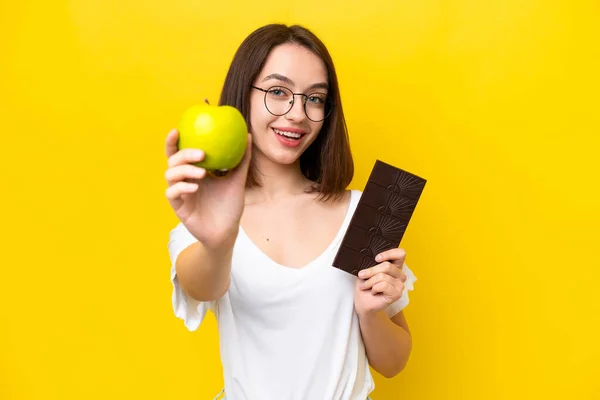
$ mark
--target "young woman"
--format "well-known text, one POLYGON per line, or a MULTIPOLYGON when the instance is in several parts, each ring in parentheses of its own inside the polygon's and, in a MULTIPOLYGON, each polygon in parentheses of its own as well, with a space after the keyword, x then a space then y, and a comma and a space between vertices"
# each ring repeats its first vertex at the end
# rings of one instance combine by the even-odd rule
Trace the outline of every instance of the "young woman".
POLYGON ((166 139, 168 162, 166 195, 180 222, 170 233, 171 278, 174 286, 172 299, 175 315, 183 320, 189 330, 197 329, 208 310, 212 310, 218 321, 226 397, 231 400, 311 399, 367 399, 374 387, 369 365, 386 377, 396 376, 406 365, 412 346, 409 328, 401 310, 408 304, 408 293, 416 279, 404 262, 405 251, 394 248, 379 255, 377 265, 365 271, 357 278, 332 266, 332 262, 360 197, 361 191, 346 189, 353 177, 353 165, 335 69, 326 46, 306 28, 273 24, 258 29, 248 36, 237 51, 225 81, 220 103, 235 106, 244 115, 249 128, 248 149, 241 164, 223 177, 215 177, 190 163, 203 159, 203 151, 177 150, 177 130, 170 131, 166 139))

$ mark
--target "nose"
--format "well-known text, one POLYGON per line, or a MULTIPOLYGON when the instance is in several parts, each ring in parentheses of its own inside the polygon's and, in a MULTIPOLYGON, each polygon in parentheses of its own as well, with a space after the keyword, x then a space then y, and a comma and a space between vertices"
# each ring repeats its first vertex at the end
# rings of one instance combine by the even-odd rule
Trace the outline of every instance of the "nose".
POLYGON ((306 116, 304 110, 304 98, 301 96, 296 97, 294 94, 294 101, 292 107, 286 115, 286 119, 294 121, 300 121, 304 120, 306 116))

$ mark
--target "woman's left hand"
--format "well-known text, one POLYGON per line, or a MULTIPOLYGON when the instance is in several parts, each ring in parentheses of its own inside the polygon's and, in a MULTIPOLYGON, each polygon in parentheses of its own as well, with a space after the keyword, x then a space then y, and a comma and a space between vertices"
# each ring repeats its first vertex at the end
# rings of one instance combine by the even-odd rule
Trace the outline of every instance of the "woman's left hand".
POLYGON ((378 264, 370 268, 360 271, 359 276, 356 280, 355 289, 355 309, 359 316, 367 314, 376 313, 385 309, 391 304, 400 299, 405 287, 406 275, 402 269, 406 255, 405 250, 398 248, 394 248, 381 253, 376 258, 378 264))

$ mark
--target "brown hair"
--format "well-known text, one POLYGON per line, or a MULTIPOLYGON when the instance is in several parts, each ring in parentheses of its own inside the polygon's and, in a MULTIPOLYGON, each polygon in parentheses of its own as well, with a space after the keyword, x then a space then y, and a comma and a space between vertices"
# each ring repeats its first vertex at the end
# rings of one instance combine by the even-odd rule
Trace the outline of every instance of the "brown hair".
MULTIPOLYGON (((242 114, 250 128, 250 86, 260 73, 270 52, 274 47, 287 43, 294 43, 302 46, 313 52, 323 60, 328 72, 329 92, 334 105, 330 114, 324 122, 319 135, 300 157, 300 169, 305 176, 316 183, 312 190, 319 192, 321 198, 326 200, 341 196, 353 178, 354 166, 349 143, 347 128, 343 112, 337 77, 331 56, 322 41, 306 28, 297 25, 269 24, 254 31, 242 42, 234 57, 226 77, 219 102, 220 105, 229 105, 237 108, 242 114)), ((251 162, 247 182, 247 187, 260 186, 254 162, 251 162)))

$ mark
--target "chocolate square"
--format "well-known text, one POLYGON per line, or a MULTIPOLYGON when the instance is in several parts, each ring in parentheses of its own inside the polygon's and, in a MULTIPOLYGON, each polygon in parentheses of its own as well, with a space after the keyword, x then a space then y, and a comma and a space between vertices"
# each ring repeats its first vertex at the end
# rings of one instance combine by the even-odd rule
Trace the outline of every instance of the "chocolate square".
POLYGON ((374 258, 379 253, 399 246, 407 227, 426 184, 426 180, 420 177, 381 161, 377 160, 372 170, 364 190, 333 262, 333 266, 356 276, 360 270, 368 268, 377 264, 374 258))
POLYGON ((369 181, 377 184, 395 193, 397 193, 404 197, 410 198, 414 200, 418 200, 425 186, 426 180, 422 178, 401 169, 377 160, 372 171, 369 181))
POLYGON ((361 228, 372 234, 382 236, 394 242, 399 242, 406 228, 407 223, 399 219, 376 210, 367 206, 356 208, 351 226, 361 228))

